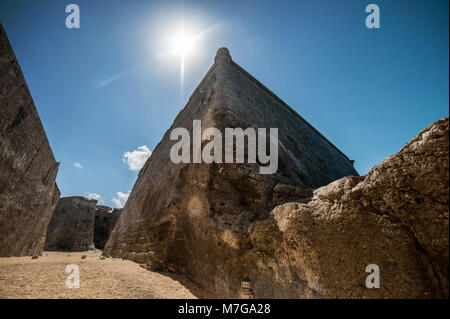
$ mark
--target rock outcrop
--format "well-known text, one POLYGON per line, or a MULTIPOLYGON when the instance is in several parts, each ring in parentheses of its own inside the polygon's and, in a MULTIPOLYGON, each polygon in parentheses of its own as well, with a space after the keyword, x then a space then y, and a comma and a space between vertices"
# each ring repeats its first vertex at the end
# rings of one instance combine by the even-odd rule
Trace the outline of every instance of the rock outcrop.
POLYGON ((32 98, 16 58, 2 26, 0 25, 0 189, 0 256, 39 256, 42 252, 45 240, 47 227, 60 194, 55 182, 59 164, 55 159, 32 98))
MULTIPOLYGON (((214 64, 208 72, 140 172, 129 198, 105 248, 104 254, 129 259, 144 264, 153 269, 167 269, 183 273, 202 288, 221 297, 238 297, 241 281, 255 270, 255 259, 248 259, 246 255, 249 250, 248 229, 255 221, 266 219, 275 206, 289 200, 308 201, 312 195, 312 190, 348 175, 358 175, 349 159, 329 141, 291 108, 233 61, 225 47, 218 50, 214 64), (224 137, 224 128, 267 128, 278 128, 278 170, 273 174, 260 174, 261 163, 182 163, 176 164, 171 161, 170 153, 175 141, 170 140, 171 131, 176 128, 185 128, 193 136, 193 120, 201 120, 202 130, 213 127, 218 129, 224 137)), ((245 159, 250 154, 246 150, 245 159)))
POLYGON ((449 298, 449 119, 445 118, 427 127, 397 153, 371 169, 367 175, 360 177, 345 177, 314 191, 314 197, 308 204, 290 203, 275 207, 267 220, 255 223, 249 233, 250 242, 256 254, 249 257, 257 260, 256 266, 249 275, 255 296, 261 298, 449 298), (367 276, 366 267, 372 264, 378 265, 380 274, 380 288, 368 289, 365 284, 367 276))
POLYGON ((96 249, 103 249, 120 216, 122 209, 113 209, 109 207, 101 205, 97 205, 96 209, 94 227, 94 244, 96 249))
POLYGON ((83 251, 94 248, 94 225, 97 201, 88 199, 80 196, 75 196, 71 197, 64 197, 60 199, 55 209, 52 217, 48 226, 47 237, 45 244, 45 250, 50 251, 83 251))

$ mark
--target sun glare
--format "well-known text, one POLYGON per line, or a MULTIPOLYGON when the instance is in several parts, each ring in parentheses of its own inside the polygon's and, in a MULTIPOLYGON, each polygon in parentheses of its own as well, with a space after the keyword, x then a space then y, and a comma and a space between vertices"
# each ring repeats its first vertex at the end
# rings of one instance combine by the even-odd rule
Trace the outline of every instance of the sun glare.
POLYGON ((181 92, 183 92, 184 85, 184 81, 185 63, 188 56, 193 54, 195 43, 194 43, 196 38, 189 35, 185 33, 184 29, 178 32, 178 33, 171 37, 172 47, 172 53, 180 58, 180 72, 181 88, 181 92))
POLYGON ((181 32, 177 34, 177 35, 173 37, 172 42, 172 47, 175 53, 179 55, 183 58, 187 55, 192 52, 193 48, 193 43, 194 41, 192 37, 190 37, 183 32, 181 32))
POLYGON ((158 29, 161 32, 156 37, 158 50, 156 58, 161 59, 171 59, 171 65, 179 65, 180 75, 180 95, 183 96, 184 88, 184 82, 185 70, 195 64, 202 55, 202 51, 204 50, 206 38, 211 35, 217 27, 217 24, 209 27, 202 23, 200 19, 186 21, 184 16, 167 19, 167 25, 162 24, 158 29))

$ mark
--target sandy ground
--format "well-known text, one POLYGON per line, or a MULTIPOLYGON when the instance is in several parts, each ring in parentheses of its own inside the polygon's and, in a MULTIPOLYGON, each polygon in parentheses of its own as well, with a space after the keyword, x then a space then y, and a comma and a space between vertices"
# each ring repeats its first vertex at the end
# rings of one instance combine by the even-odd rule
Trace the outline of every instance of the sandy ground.
POLYGON ((188 289, 179 282, 162 274, 146 270, 135 263, 130 261, 112 258, 100 259, 100 252, 46 252, 36 260, 29 257, 14 257, 0 258, 0 298, 196 298, 188 289), (66 279, 70 274, 65 272, 68 264, 74 264, 79 266, 80 282, 80 288, 74 288, 70 289, 66 287, 66 279), (80 257, 86 255, 85 260, 80 257))

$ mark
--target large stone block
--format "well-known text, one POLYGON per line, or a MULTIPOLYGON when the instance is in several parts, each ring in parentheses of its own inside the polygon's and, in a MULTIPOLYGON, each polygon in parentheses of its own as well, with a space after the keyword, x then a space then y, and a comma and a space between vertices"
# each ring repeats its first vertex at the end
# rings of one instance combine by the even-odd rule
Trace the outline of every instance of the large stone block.
POLYGON ((275 208, 268 219, 255 223, 249 233, 253 253, 249 252, 247 259, 256 260, 256 267, 248 274, 256 297, 265 298, 448 298, 449 293, 449 121, 446 117, 427 127, 397 153, 371 169, 367 175, 360 177, 345 177, 314 191, 314 198, 308 203, 286 203, 275 208), (380 287, 368 289, 365 282, 369 274, 366 270, 367 265, 378 265, 380 287))

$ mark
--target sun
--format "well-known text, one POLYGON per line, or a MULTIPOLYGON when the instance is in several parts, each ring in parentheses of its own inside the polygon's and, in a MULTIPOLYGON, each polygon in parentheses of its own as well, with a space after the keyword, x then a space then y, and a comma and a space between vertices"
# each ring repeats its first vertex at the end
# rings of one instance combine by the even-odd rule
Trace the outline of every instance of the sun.
POLYGON ((172 48, 174 52, 175 53, 183 58, 185 57, 193 51, 194 47, 194 38, 188 35, 184 32, 179 32, 179 33, 175 35, 172 39, 172 48))
POLYGON ((179 63, 180 77, 180 94, 183 95, 184 89, 184 77, 186 68, 196 63, 201 55, 205 45, 205 39, 215 30, 216 25, 205 27, 206 26, 197 22, 199 21, 190 21, 187 24, 184 17, 180 17, 178 22, 173 22, 168 25, 167 28, 162 27, 160 35, 158 36, 160 49, 162 49, 157 56, 158 59, 163 58, 171 58, 174 65, 179 63))
POLYGON ((186 58, 194 53, 196 37, 191 36, 182 29, 180 31, 170 38, 172 43, 172 53, 179 57, 180 61, 180 72, 181 88, 181 92, 183 92, 184 84, 184 77, 186 58))

